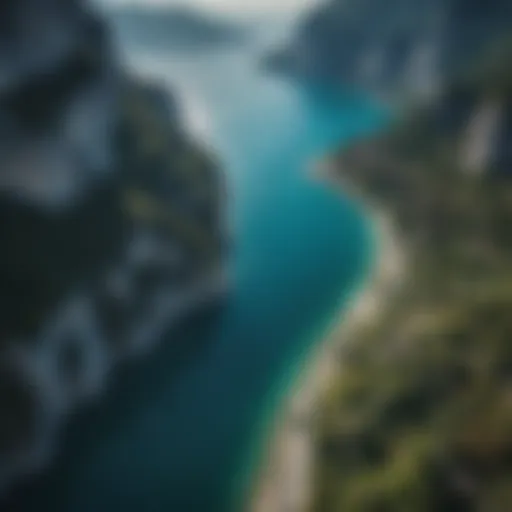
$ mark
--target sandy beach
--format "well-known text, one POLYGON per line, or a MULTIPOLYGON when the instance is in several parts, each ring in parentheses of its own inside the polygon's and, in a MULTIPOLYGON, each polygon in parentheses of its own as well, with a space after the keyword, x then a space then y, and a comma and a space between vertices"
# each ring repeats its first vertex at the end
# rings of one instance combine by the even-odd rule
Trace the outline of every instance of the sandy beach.
POLYGON ((313 179, 319 180, 358 200, 374 231, 376 250, 374 266, 349 306, 345 305, 326 340, 318 344, 293 389, 282 414, 277 419, 262 459, 261 471, 249 500, 247 512, 307 512, 311 505, 314 464, 314 428, 312 420, 321 397, 340 368, 339 360, 336 356, 337 349, 348 339, 356 335, 362 325, 377 321, 384 308, 385 304, 398 288, 407 265, 403 244, 395 231, 392 220, 335 175, 329 162, 314 163, 313 179))

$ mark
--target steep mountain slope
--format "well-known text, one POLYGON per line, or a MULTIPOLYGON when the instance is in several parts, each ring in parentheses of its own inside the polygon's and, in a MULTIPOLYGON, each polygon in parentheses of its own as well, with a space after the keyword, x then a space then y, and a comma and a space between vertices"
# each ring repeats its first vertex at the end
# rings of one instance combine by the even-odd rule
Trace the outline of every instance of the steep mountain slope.
POLYGON ((512 238, 509 231, 512 220, 511 146, 512 142, 512 88, 508 68, 512 47, 502 40, 494 53, 474 65, 474 71, 457 82, 438 102, 399 121, 393 131, 343 150, 329 163, 332 176, 356 189, 362 196, 392 216, 410 260, 405 282, 389 299, 376 322, 363 327, 340 351, 339 374, 320 403, 316 424, 317 450, 315 511, 451 511, 505 512, 510 510, 512 473, 512 403, 510 399, 512 376, 512 354, 510 347, 512 296, 512 238))
POLYGON ((127 75, 119 65, 105 25, 78 0, 8 0, 0 5, 0 217, 0 316, 0 492, 16 477, 44 465, 54 450, 60 426, 71 411, 101 394, 118 362, 149 350, 173 321, 198 304, 219 297, 224 288, 222 268, 226 242, 223 218, 225 191, 222 175, 215 160, 188 138, 182 129, 176 102, 158 87, 127 75))

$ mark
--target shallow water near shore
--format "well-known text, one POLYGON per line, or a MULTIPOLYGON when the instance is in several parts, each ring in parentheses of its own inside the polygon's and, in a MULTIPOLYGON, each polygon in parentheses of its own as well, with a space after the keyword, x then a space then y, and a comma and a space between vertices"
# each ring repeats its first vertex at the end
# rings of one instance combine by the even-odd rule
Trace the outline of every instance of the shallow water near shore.
POLYGON ((308 176, 308 166, 329 148, 384 126, 389 115, 366 98, 351 92, 302 89, 257 69, 255 54, 248 48, 183 58, 172 55, 129 54, 137 69, 168 83, 185 99, 185 111, 198 135, 213 146, 226 168, 230 202, 228 211, 234 246, 227 265, 233 289, 226 302, 216 312, 197 320, 163 342, 161 349, 125 377, 105 399, 102 405, 72 426, 62 456, 49 476, 27 492, 19 510, 85 511, 119 511, 226 512, 248 483, 248 468, 253 466, 254 449, 297 369, 312 346, 318 342, 368 268, 370 243, 365 221, 352 202, 308 176))

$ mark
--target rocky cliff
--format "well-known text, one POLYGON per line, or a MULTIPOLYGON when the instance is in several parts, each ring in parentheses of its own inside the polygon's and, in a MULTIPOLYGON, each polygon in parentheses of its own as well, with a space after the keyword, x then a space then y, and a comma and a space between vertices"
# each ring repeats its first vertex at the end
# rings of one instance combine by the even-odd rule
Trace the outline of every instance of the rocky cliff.
POLYGON ((395 0, 384 2, 377 0, 329 0, 307 15, 298 29, 295 38, 289 45, 272 55, 267 61, 270 66, 309 78, 327 79, 401 95, 411 93, 431 96, 482 51, 491 40, 507 33, 512 25, 512 4, 506 0, 433 0, 428 2, 405 0, 395 0))
POLYGON ((157 86, 127 75, 118 63, 107 25, 80 0, 4 0, 0 6, 0 247, 0 493, 14 480, 46 465, 57 448, 58 431, 73 410, 100 396, 120 361, 144 353, 157 343, 163 330, 187 310, 218 295, 223 290, 222 263, 227 239, 222 220, 226 189, 216 161, 187 137, 182 128, 176 102, 157 86))

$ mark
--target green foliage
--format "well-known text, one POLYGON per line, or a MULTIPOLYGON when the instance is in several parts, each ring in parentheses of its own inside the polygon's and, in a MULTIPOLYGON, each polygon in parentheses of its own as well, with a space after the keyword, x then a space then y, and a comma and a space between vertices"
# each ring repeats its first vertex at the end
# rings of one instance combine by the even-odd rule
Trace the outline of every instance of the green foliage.
POLYGON ((163 93, 139 84, 135 86, 128 84, 122 99, 124 116, 119 128, 118 139, 119 166, 125 177, 123 184, 125 211, 138 222, 142 220, 163 228, 167 235, 179 240, 190 251, 190 255, 202 260, 216 260, 221 257, 224 242, 221 232, 221 204, 223 193, 219 168, 211 156, 191 142, 189 138, 181 132, 178 120, 167 113, 162 100, 163 93))
POLYGON ((494 97, 503 98, 510 98, 512 95, 512 69, 510 65, 512 61, 512 37, 509 35, 492 41, 475 59, 471 66, 461 77, 455 86, 468 87, 468 86, 479 93, 494 97))
MULTIPOLYGON (((505 176, 469 176, 458 168, 453 142, 460 134, 457 126, 440 137, 431 115, 423 112, 400 123, 390 133, 352 147, 337 158, 337 168, 346 180, 394 216, 411 257, 408 282, 395 299, 386 304, 381 321, 368 327, 346 345, 341 355, 339 375, 322 400, 316 426, 317 441, 315 512, 451 511, 504 512, 510 510, 512 471, 512 239, 512 185, 505 176)), ((496 93, 505 101, 512 101, 512 91, 507 80, 509 69, 493 57, 488 60, 492 69, 503 68, 503 74, 491 75, 485 67, 485 80, 464 83, 475 102, 496 93)))

